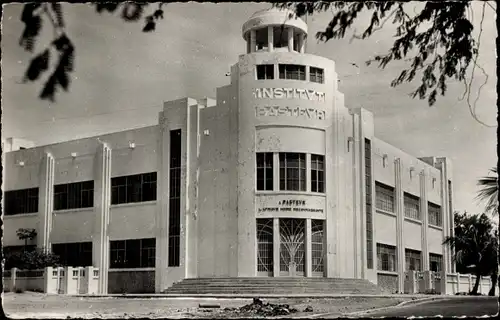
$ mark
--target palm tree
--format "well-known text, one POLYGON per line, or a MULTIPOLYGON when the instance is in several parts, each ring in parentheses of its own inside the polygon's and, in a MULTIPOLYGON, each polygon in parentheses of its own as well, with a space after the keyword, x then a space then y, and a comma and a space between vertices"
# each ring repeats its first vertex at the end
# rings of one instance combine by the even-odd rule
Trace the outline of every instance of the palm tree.
POLYGON ((476 197, 476 199, 482 202, 485 202, 486 206, 485 211, 487 213, 491 213, 494 215, 498 215, 498 177, 497 168, 495 167, 490 169, 490 173, 493 173, 493 176, 489 176, 483 177, 478 180, 477 185, 481 187, 476 197))
POLYGON ((475 296, 478 292, 479 284, 482 276, 491 275, 492 279, 493 287, 489 294, 494 293, 498 267, 497 263, 498 255, 498 242, 497 237, 498 233, 489 217, 484 214, 469 216, 465 214, 459 214, 455 215, 455 235, 452 237, 447 237, 443 244, 450 246, 454 251, 454 255, 453 259, 457 262, 457 269, 469 268, 476 277, 474 286, 470 294, 475 296))
MULTIPOLYGON (((488 213, 492 213, 493 216, 498 215, 498 194, 499 184, 497 168, 493 167, 489 172, 494 174, 491 176, 483 177, 478 180, 477 185, 480 186, 476 199, 487 204, 485 210, 488 213)), ((500 265, 500 260, 496 261, 497 267, 496 271, 492 275, 492 284, 495 284, 498 280, 499 291, 500 289, 500 280, 498 277, 498 265, 500 265)), ((495 286, 493 285, 490 291, 489 295, 494 295, 495 291, 495 286)), ((496 234, 498 238, 498 229, 496 234)), ((499 226, 500 229, 500 223, 499 226)))

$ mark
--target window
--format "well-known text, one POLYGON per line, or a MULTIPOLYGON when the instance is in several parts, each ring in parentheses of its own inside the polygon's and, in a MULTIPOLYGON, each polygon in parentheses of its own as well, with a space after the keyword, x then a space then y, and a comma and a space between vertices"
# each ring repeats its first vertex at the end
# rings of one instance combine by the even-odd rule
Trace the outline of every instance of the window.
POLYGON ((54 185, 54 210, 62 210, 80 208, 84 208, 93 207, 94 187, 94 181, 86 181, 82 182, 79 182, 67 184, 54 185))
POLYGON ((8 191, 4 192, 4 209, 5 215, 14 215, 21 214, 34 213, 38 212, 39 188, 31 188, 29 189, 16 190, 8 191))
POLYGON ((413 219, 420 220, 420 209, 419 198, 410 194, 406 193, 404 193, 404 209, 405 217, 411 218, 413 219))
POLYGON ((150 172, 152 173, 147 173, 127 176, 115 177, 111 179, 111 204, 133 203, 137 202, 152 201, 156 200, 156 190, 157 172, 150 172))
POLYGON ((394 188, 389 186, 384 185, 378 182, 375 183, 376 201, 376 208, 381 210, 390 212, 394 212, 395 203, 394 202, 394 188))
POLYGON ((280 190, 301 191, 306 191, 306 175, 305 154, 299 153, 279 153, 280 167, 280 190))
POLYGON ((280 27, 274 27, 273 30, 273 47, 276 48, 288 47, 288 28, 287 28, 283 26, 278 26, 280 27))
POLYGON ((365 181, 366 223, 366 241, 367 251, 366 249, 367 257, 367 269, 373 269, 373 235, 372 200, 372 171, 371 144, 371 140, 365 138, 365 181))
POLYGON ((257 29, 256 32, 256 51, 260 51, 267 50, 268 48, 269 43, 268 38, 268 29, 266 26, 265 28, 257 29))
POLYGON ((311 82, 322 83, 324 82, 324 70, 319 68, 311 67, 310 68, 310 80, 311 82))
POLYGON ((437 205, 430 202, 428 204, 428 224, 430 225, 442 227, 442 223, 441 206, 437 205))
POLYGON ((181 166, 182 164, 181 160, 182 154, 181 144, 182 140, 181 130, 170 130, 170 170, 169 183, 170 187, 169 194, 169 219, 168 242, 168 266, 180 266, 180 236, 181 202, 181 174, 182 170, 181 166))
POLYGON ((388 245, 382 244, 377 243, 377 269, 383 271, 396 272, 397 268, 396 247, 388 245))
POLYGON ((311 191, 314 192, 324 193, 324 156, 320 155, 311 155, 311 191))
POLYGON ((261 191, 264 190, 268 191, 273 190, 273 153, 257 153, 256 157, 257 175, 257 190, 261 191))
POLYGON ((92 266, 92 242, 80 242, 78 243, 68 243, 52 244, 52 250, 53 254, 59 256, 59 262, 65 266, 77 267, 92 266))
POLYGON ((300 65, 284 64, 280 64, 279 67, 279 78, 282 79, 304 80, 306 80, 305 77, 305 66, 300 65))
POLYGON ((413 271, 413 270, 417 271, 421 271, 422 267, 421 260, 421 252, 416 250, 406 249, 405 251, 406 267, 406 271, 413 271))
POLYGON ((429 256, 429 262, 430 266, 429 267, 430 271, 438 272, 442 271, 442 263, 443 265, 442 259, 442 255, 430 253, 429 256))
POLYGON ((260 80, 270 79, 274 79, 274 65, 270 64, 266 64, 262 65, 257 65, 256 67, 257 75, 257 79, 260 80))
POLYGON ((110 241, 110 268, 148 268, 155 267, 155 254, 156 238, 149 238, 147 239, 136 239, 124 240, 110 241))

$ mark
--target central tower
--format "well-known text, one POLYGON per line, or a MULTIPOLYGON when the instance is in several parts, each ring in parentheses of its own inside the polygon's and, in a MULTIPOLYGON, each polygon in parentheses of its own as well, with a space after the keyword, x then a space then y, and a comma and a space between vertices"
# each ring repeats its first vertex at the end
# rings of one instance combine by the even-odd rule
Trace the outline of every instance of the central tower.
POLYGON ((239 62, 231 68, 231 84, 217 91, 217 104, 227 111, 234 134, 230 139, 235 139, 234 150, 237 185, 234 191, 237 231, 236 275, 240 277, 266 276, 271 277, 358 277, 355 250, 352 190, 351 168, 346 148, 347 135, 351 132, 348 110, 343 106, 343 95, 337 91, 337 77, 334 60, 306 53, 308 25, 291 11, 274 9, 257 11, 243 24, 242 35, 246 45, 246 53, 239 56, 239 62))

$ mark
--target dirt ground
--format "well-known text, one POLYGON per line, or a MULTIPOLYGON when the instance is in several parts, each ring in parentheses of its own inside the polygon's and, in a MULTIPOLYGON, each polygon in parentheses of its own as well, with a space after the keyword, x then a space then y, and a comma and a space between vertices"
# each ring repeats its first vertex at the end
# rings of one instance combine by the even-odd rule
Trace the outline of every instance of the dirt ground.
MULTIPOLYGON (((11 293, 5 293, 2 300, 5 313, 11 318, 80 318, 137 318, 141 317, 152 318, 220 318, 251 317, 251 315, 230 311, 225 311, 224 308, 237 308, 253 302, 251 299, 222 299, 154 298, 150 299, 110 298, 84 298, 59 295, 47 295, 39 293, 26 292, 21 294, 11 293), (217 309, 208 309, 198 308, 200 304, 217 304, 221 307, 217 309)), ((276 299, 263 299, 264 302, 279 304, 288 304, 292 307, 298 309, 297 313, 290 314, 287 318, 326 313, 332 313, 340 315, 352 312, 361 311, 377 308, 393 306, 405 301, 412 300, 412 297, 404 298, 395 297, 391 298, 383 297, 375 298, 347 297, 345 298, 328 298, 302 299, 298 298, 276 299), (308 306, 312 306, 313 312, 308 313, 302 312, 308 306)))

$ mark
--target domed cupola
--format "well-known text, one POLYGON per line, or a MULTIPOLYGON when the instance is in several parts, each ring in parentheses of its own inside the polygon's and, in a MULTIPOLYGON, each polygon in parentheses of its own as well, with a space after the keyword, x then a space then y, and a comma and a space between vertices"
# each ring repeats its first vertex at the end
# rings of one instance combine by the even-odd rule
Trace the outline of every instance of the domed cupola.
POLYGON ((252 15, 242 28, 242 35, 247 44, 247 53, 251 53, 263 51, 265 52, 282 51, 304 53, 307 33, 307 24, 301 19, 297 17, 293 11, 274 8, 259 11, 252 15))

